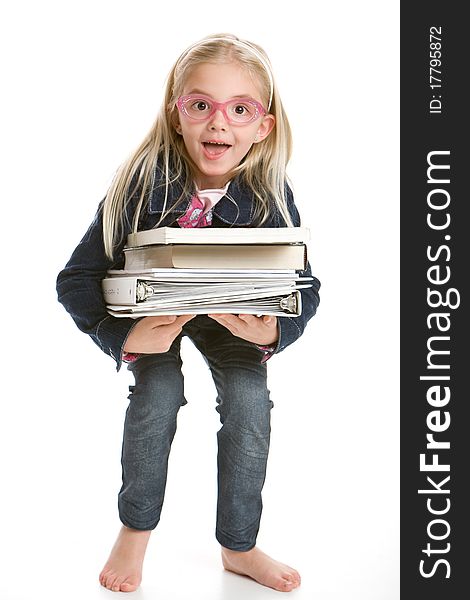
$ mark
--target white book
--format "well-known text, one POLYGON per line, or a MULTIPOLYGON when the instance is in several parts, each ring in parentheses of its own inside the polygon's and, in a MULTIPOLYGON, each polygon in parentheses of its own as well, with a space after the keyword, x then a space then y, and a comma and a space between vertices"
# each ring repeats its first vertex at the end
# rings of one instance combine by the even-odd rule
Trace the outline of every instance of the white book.
POLYGON ((127 247, 135 247, 158 244, 286 244, 290 243, 299 244, 305 244, 310 238, 309 228, 298 227, 268 228, 244 228, 240 227, 226 228, 207 227, 197 228, 161 227, 129 234, 127 238, 127 247))
POLYGON ((208 269, 183 269, 161 268, 159 269, 135 269, 110 270, 107 272, 109 276, 114 278, 121 277, 135 277, 153 279, 161 281, 176 281, 184 283, 197 281, 214 283, 225 281, 236 281, 243 280, 247 281, 272 280, 294 280, 305 279, 311 280, 311 277, 305 277, 300 275, 293 270, 232 270, 208 269))
POLYGON ((124 249, 125 259, 125 269, 170 268, 180 269, 184 268, 239 269, 274 269, 281 268, 285 269, 304 270, 307 265, 307 253, 305 244, 216 244, 193 244, 151 244, 146 246, 130 247, 124 249))

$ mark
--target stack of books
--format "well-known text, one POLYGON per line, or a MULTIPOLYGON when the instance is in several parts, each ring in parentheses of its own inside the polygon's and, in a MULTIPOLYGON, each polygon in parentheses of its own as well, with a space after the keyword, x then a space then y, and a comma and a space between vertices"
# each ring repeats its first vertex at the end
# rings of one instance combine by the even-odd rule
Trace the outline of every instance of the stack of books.
POLYGON ((305 228, 182 228, 163 227, 130 234, 124 249, 125 261, 123 270, 110 270, 102 283, 103 293, 109 314, 118 317, 133 317, 167 315, 222 313, 286 316, 298 316, 302 312, 300 289, 310 287, 312 278, 301 276, 298 271, 303 271, 307 264, 307 243, 310 231, 305 228))

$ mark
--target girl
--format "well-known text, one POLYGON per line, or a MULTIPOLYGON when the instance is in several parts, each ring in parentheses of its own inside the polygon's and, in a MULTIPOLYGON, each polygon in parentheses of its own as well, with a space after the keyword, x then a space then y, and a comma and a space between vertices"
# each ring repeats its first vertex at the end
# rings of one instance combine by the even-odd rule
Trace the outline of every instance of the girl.
MULTIPOLYGON (((113 591, 132 591, 139 587, 147 542, 159 519, 164 497, 168 459, 179 409, 184 403, 180 351, 181 337, 187 335, 206 359, 217 389, 217 408, 222 426, 218 433, 218 490, 216 537, 222 547, 223 567, 280 591, 289 591, 300 585, 300 576, 295 570, 266 556, 256 545, 262 507, 261 493, 265 478, 269 444, 271 402, 267 385, 267 359, 295 341, 317 309, 319 282, 315 277, 312 288, 302 290, 303 313, 297 318, 244 315, 198 315, 145 317, 137 320, 108 316, 101 292, 101 281, 109 268, 123 269, 123 249, 128 232, 162 226, 263 227, 300 226, 300 219, 284 172, 291 152, 290 129, 272 75, 268 58, 260 47, 227 34, 209 36, 189 47, 179 58, 169 74, 163 107, 147 137, 119 170, 88 231, 57 278, 58 297, 77 324, 106 353, 115 359, 118 371, 123 360, 135 377, 129 398, 124 427, 122 455, 123 482, 117 499, 122 528, 99 579, 102 585, 113 591)), ((311 276, 309 265, 304 275, 311 276)))

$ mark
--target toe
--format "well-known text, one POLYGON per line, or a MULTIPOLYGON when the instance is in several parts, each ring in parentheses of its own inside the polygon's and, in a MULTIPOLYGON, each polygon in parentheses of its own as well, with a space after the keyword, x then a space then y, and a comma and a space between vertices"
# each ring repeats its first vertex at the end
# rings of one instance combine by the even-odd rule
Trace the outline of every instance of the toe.
POLYGON ((289 574, 284 574, 283 579, 283 583, 284 589, 289 590, 293 589, 299 586, 300 582, 297 578, 294 573, 287 573, 289 574))
POLYGON ((284 572, 283 575, 284 579, 289 580, 296 583, 298 585, 300 585, 300 579, 301 581, 300 575, 296 570, 290 567, 287 567, 284 572))
POLYGON ((123 576, 119 577, 119 575, 114 581, 112 585, 112 591, 118 592, 121 588, 121 584, 124 580, 124 578, 123 576))
POLYGON ((136 590, 138 586, 127 581, 122 583, 120 587, 122 592, 132 592, 136 590))
POLYGON ((117 574, 113 572, 111 572, 108 576, 106 580, 106 588, 112 590, 114 583, 117 578, 117 574))
POLYGON ((295 585, 293 581, 289 581, 283 580, 283 582, 280 587, 281 591, 291 591, 293 588, 294 590, 295 585))
POLYGON ((110 578, 112 572, 108 571, 107 572, 103 574, 101 581, 103 586, 106 587, 108 587, 108 578, 110 578))
POLYGON ((103 569, 99 576, 99 580, 101 585, 105 586, 107 574, 108 574, 108 571, 103 569))

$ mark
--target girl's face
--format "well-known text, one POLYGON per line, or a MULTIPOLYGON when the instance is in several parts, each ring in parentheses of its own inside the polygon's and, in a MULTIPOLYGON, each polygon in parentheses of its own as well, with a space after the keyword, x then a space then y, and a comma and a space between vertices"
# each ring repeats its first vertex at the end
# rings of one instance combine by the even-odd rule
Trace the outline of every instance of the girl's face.
MULTIPOLYGON (((242 125, 229 123, 221 110, 217 110, 207 121, 196 121, 179 112, 176 130, 183 138, 187 150, 196 167, 196 183, 199 189, 218 188, 224 187, 228 181, 230 172, 237 166, 249 151, 253 143, 258 143, 265 139, 275 125, 274 115, 261 115, 252 122, 242 125)), ((202 63, 192 69, 183 89, 182 95, 200 94, 221 103, 236 97, 250 98, 263 104, 260 89, 255 79, 236 62, 222 64, 202 63)))

